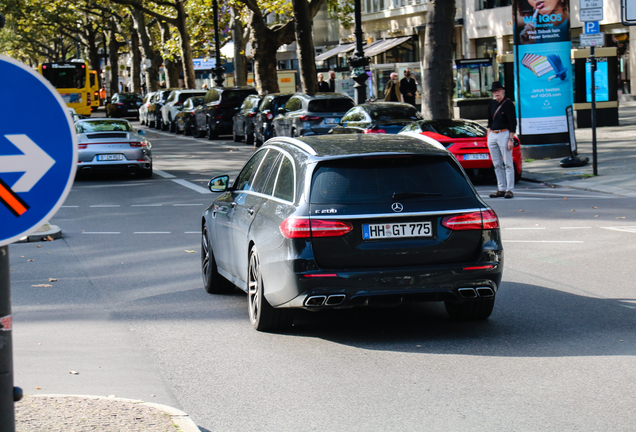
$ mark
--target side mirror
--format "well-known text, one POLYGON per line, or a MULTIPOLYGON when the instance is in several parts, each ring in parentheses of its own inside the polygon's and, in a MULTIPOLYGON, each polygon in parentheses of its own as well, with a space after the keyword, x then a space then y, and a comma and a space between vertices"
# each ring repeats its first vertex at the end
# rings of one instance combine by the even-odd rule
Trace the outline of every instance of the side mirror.
POLYGON ((137 134, 143 136, 145 136, 146 132, 144 131, 146 130, 140 129, 136 131, 137 134))
POLYGON ((224 175, 211 179, 208 185, 210 191, 218 193, 220 192, 224 192, 228 189, 229 179, 229 175, 224 175))

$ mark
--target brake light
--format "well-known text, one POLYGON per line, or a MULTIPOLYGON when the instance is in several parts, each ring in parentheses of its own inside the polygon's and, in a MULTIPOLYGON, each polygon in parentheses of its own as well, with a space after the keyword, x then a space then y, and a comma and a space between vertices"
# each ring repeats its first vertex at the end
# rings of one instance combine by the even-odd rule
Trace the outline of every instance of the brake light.
POLYGON ((131 142, 130 145, 132 147, 146 147, 147 145, 147 143, 143 142, 131 142))
POLYGON ((274 115, 270 112, 269 111, 266 115, 267 120, 272 120, 274 117, 274 115))
POLYGON ((444 217, 441 222, 443 226, 451 230, 470 230, 493 229, 499 228, 498 218, 496 214, 493 210, 482 211, 474 212, 451 216, 444 217))
POLYGON ((299 238, 322 237, 334 237, 341 236, 351 231, 353 228, 352 223, 339 221, 310 219, 292 218, 288 218, 281 223, 280 228, 282 234, 287 238, 299 238))
POLYGON ((299 117, 299 120, 305 122, 303 121, 320 120, 320 117, 316 116, 308 116, 304 115, 299 117))
POLYGON ((250 117, 252 118, 256 116, 256 112, 250 112, 249 114, 249 118, 250 117))
POLYGON ((87 144, 78 144, 78 149, 85 149, 87 148, 87 144))
POLYGON ((121 102, 117 102, 119 103, 116 103, 116 105, 120 106, 124 106, 125 104, 121 102))
POLYGON ((363 132, 365 134, 372 134, 376 133, 385 134, 386 132, 385 130, 381 129, 364 129, 363 132))

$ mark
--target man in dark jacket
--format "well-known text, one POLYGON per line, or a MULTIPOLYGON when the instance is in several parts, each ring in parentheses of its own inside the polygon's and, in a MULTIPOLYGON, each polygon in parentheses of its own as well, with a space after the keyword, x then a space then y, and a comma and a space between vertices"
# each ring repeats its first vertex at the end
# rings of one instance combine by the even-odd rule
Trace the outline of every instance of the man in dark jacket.
POLYGON ((411 75, 411 71, 407 68, 404 72, 405 77, 400 81, 400 92, 403 97, 403 101, 412 105, 415 106, 415 96, 417 92, 417 84, 415 80, 411 75))
POLYGON ((496 81, 492 83, 491 90, 493 94, 494 100, 489 104, 488 111, 487 141, 497 180, 498 186, 498 190, 490 195, 491 198, 503 197, 508 198, 513 198, 514 194, 514 181, 515 175, 512 155, 512 151, 514 147, 514 139, 517 123, 514 103, 510 99, 504 98, 504 89, 500 82, 496 81))

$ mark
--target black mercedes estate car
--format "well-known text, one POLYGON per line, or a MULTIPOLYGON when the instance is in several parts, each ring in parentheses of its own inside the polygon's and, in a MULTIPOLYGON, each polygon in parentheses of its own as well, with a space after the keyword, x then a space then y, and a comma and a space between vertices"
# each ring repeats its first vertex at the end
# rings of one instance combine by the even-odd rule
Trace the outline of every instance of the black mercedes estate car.
POLYGON ((503 251, 497 215, 478 195, 459 164, 447 150, 411 136, 358 134, 298 138, 274 137, 253 154, 232 184, 228 175, 212 178, 209 189, 220 194, 202 214, 202 267, 204 286, 208 293, 222 293, 236 286, 248 293, 249 318, 258 331, 279 331, 292 325, 294 309, 316 310, 376 305, 380 306, 412 301, 443 301, 450 318, 462 320, 485 320, 492 312, 503 269, 503 251))

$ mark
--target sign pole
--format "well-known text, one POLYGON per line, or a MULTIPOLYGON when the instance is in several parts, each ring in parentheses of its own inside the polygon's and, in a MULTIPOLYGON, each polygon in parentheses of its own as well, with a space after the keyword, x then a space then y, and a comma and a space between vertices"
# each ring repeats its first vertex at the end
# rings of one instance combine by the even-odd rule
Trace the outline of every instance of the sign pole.
POLYGON ((598 176, 598 168, 597 151, 596 128, 596 117, 595 78, 596 67, 595 48, 594 46, 590 46, 591 72, 591 119, 592 135, 593 157, 593 172, 594 176, 598 176))
POLYGON ((21 389, 14 388, 13 373, 12 340, 12 322, 10 296, 9 246, 1 246, 0 249, 0 431, 5 432, 15 432, 15 420, 14 401, 21 399, 21 389))

